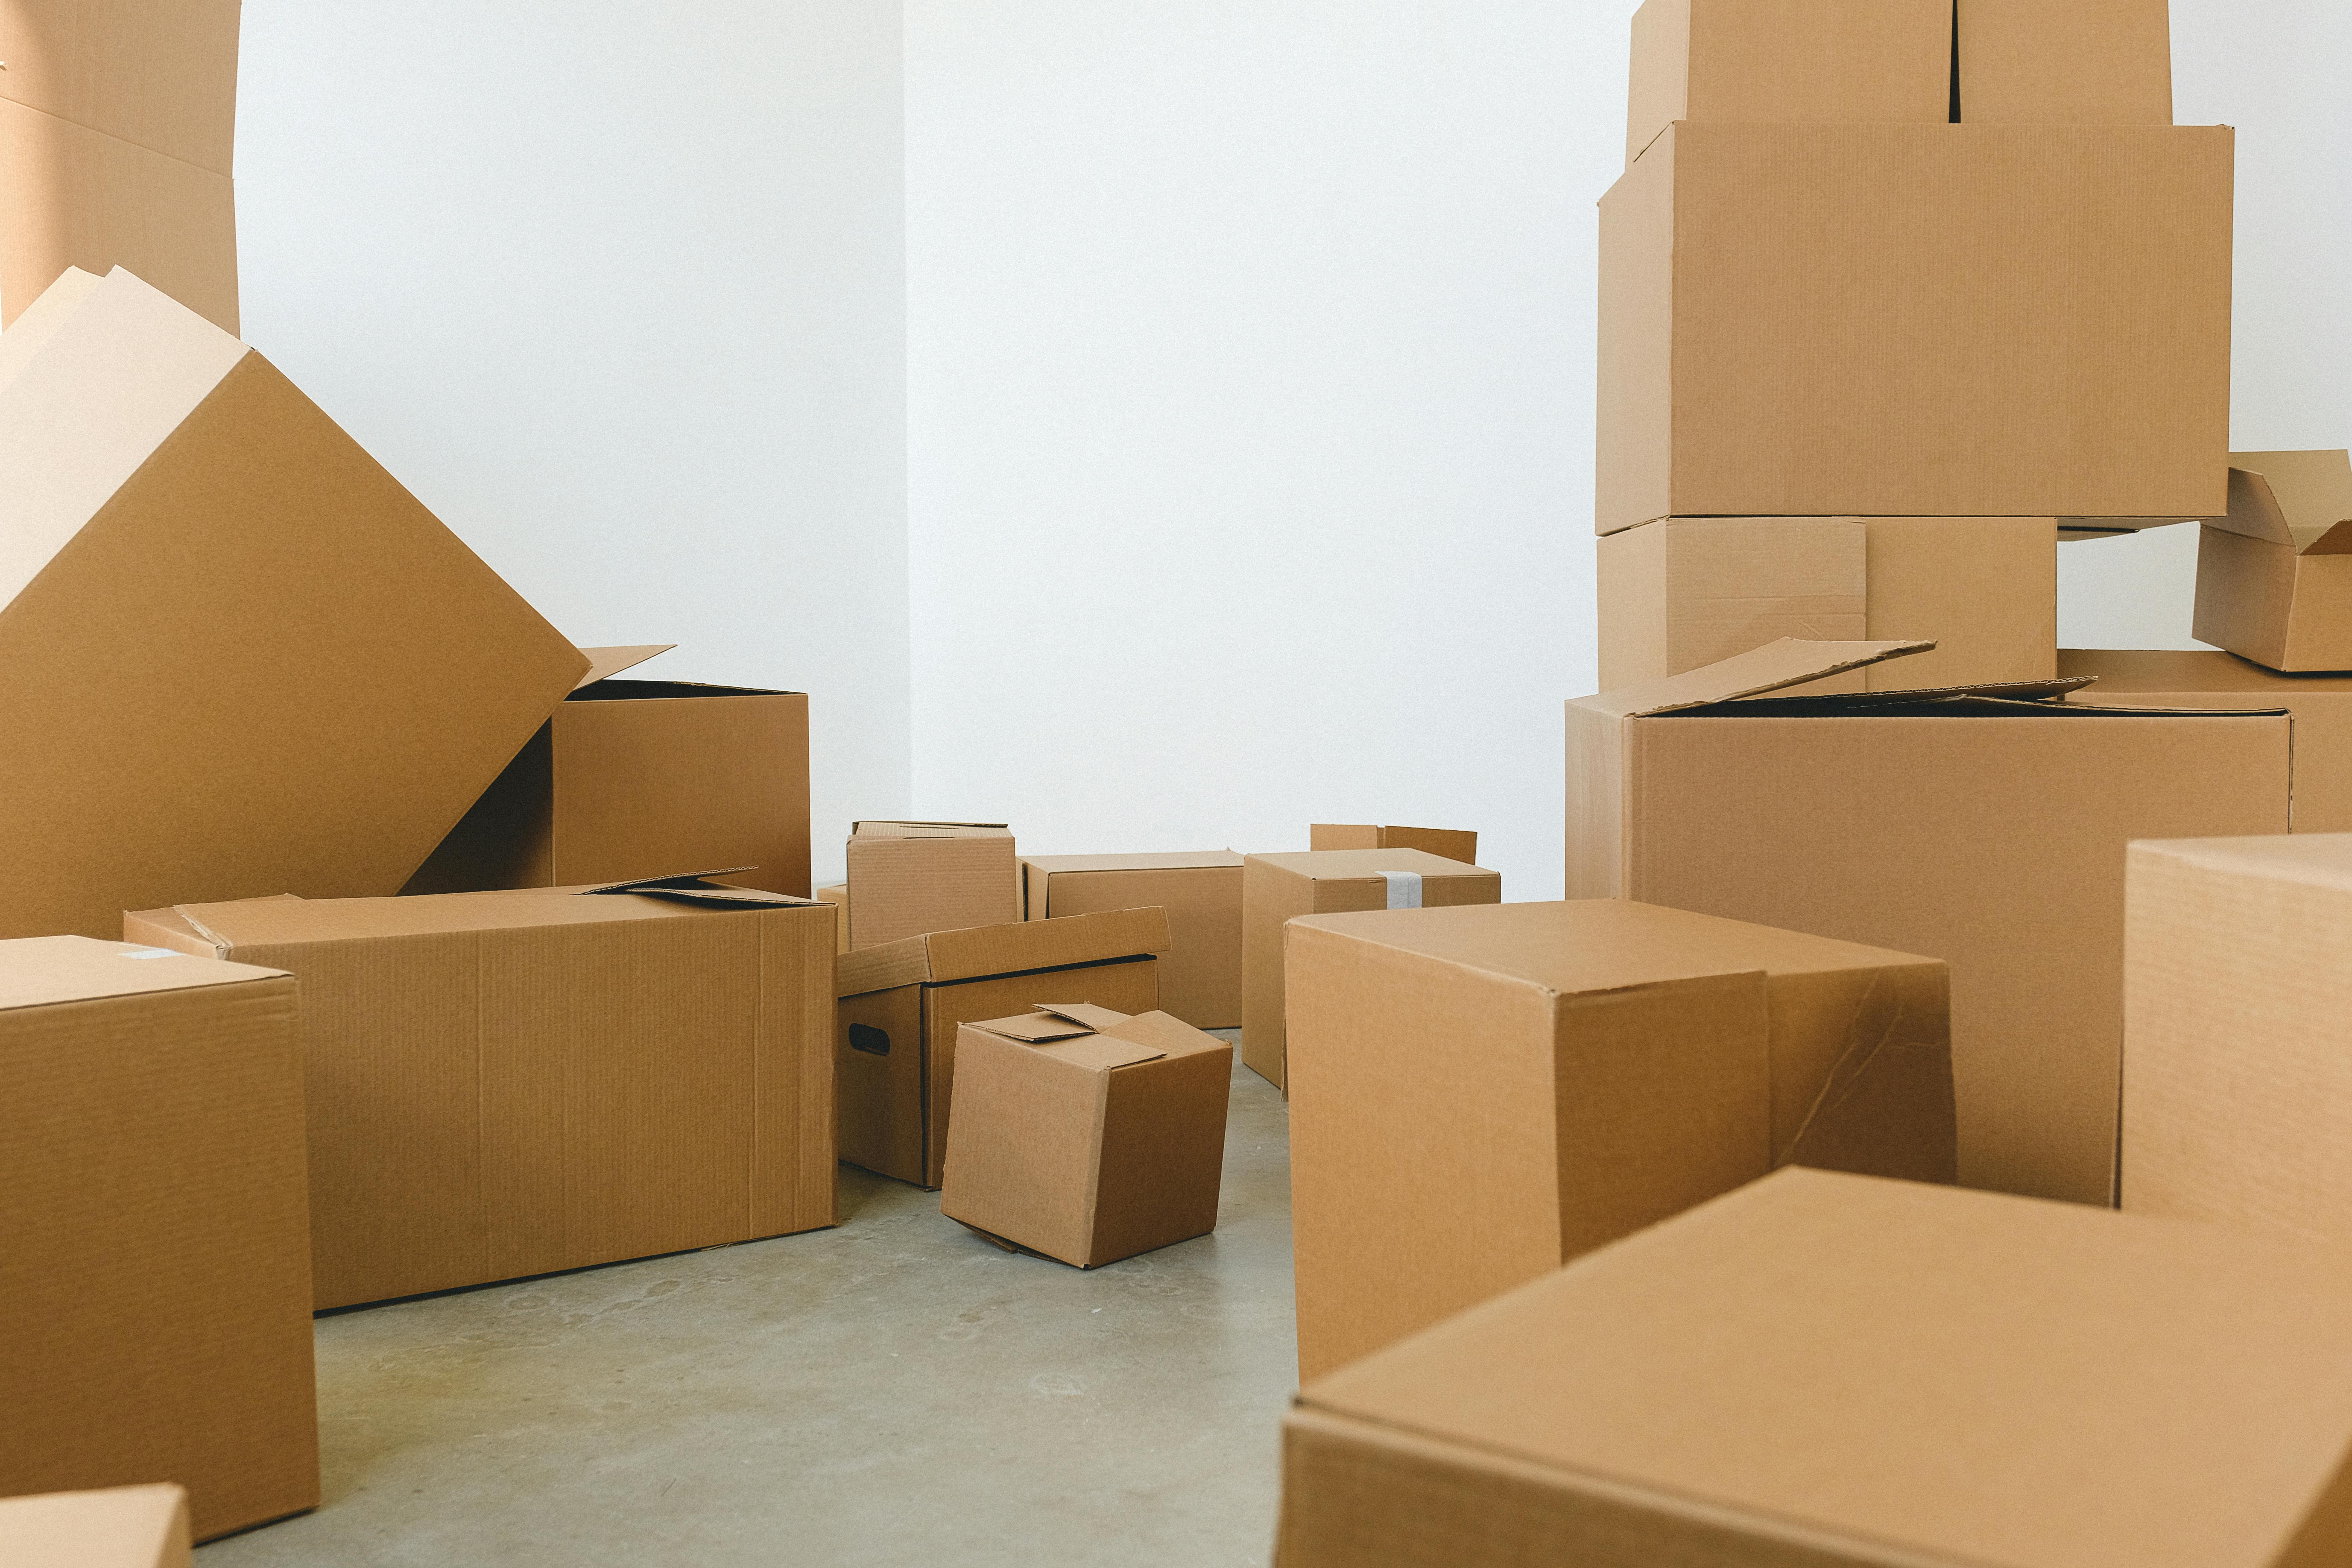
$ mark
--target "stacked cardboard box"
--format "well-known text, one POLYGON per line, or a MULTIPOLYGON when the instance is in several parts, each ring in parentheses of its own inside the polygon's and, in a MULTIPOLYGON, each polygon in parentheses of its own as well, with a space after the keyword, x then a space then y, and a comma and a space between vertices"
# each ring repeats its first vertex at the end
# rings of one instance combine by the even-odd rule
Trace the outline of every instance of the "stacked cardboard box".
POLYGON ((1171 945, 1160 957, 1160 1009, 1198 1028, 1236 1027, 1243 1022, 1243 856, 1226 850, 1163 854, 1040 857, 1023 859, 1024 918, 1033 921, 1150 906, 1166 910, 1171 945))

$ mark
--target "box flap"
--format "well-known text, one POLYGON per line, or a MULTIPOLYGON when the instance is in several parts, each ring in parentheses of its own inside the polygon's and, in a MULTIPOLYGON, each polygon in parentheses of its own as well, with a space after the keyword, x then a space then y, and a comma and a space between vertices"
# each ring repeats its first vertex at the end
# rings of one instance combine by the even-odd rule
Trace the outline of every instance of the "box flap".
POLYGON ((974 1022, 962 1026, 1032 1044, 1082 1037, 1097 1032, 1089 1026, 1060 1016, 1049 1010, 1040 1010, 1032 1013, 1003 1018, 974 1022))
POLYGON ((1160 1056, 1186 1056, 1203 1051, 1230 1051, 1232 1046, 1168 1013, 1156 1010, 1123 1019, 1104 1028, 1101 1033, 1153 1048, 1160 1056))
POLYGON ((678 646, 672 644, 604 647, 583 647, 579 651, 590 660, 590 668, 572 688, 576 691, 633 668, 678 646))
POLYGON ((1171 944, 1164 909, 1155 906, 930 933, 839 955, 836 994, 847 996, 913 984, 942 984, 958 980, 1101 963, 1162 952, 1171 944))
POLYGON ((1668 678, 1579 700, 1578 705, 1625 719, 1719 704, 1937 647, 1933 640, 1856 641, 1817 641, 1785 637, 1763 647, 1668 678))
POLYGON ((883 820, 859 820, 853 823, 851 837, 875 838, 1002 837, 1009 835, 1008 824, 1002 823, 883 820))
POLYGON ((1035 1047, 1057 1059, 1088 1070, 1106 1071, 1162 1058, 1166 1053, 1151 1047, 1106 1035, 1093 1034, 1079 1038, 1041 1045, 1035 1047))
POLYGON ((2033 717, 2078 718, 2095 713, 2113 717, 2256 717, 2285 714, 2286 708, 2165 708, 2068 701, 2062 700, 2082 682, 2027 682, 2024 694, 1997 687, 1948 689, 1914 692, 1896 690, 1870 693, 1759 698, 1676 711, 1667 718, 2033 717), (2061 688, 2054 692, 2037 694, 2032 689, 2047 685, 2061 688))
POLYGON ((2210 525, 2252 538, 2287 545, 2303 554, 2352 553, 2352 454, 2343 449, 2232 453, 2227 515, 2204 521, 2210 525))
POLYGON ((4 386, 72 315, 100 281, 96 275, 70 266, 0 333, 0 386, 4 386))
POLYGON ((1063 1004, 1039 1003, 1038 1006, 1041 1011, 1097 1032, 1109 1032, 1118 1026, 1129 1022, 1131 1016, 1087 1004, 1063 1004))
POLYGON ((756 889, 710 883, 707 879, 736 875, 758 869, 752 867, 737 867, 715 870, 612 883, 582 889, 582 895, 636 894, 694 906, 725 909, 806 906, 821 901, 756 889))
POLYGON ((0 1011, 233 984, 282 976, 281 971, 187 954, 169 949, 67 935, 0 941, 0 1011))

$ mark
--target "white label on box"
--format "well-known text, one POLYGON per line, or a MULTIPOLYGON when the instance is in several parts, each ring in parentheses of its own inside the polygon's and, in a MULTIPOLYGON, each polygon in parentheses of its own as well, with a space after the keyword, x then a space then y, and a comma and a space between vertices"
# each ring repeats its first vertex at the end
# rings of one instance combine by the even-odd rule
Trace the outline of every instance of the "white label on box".
POLYGON ((1387 887, 1385 907, 1391 910, 1423 908, 1423 879, 1420 873, 1383 873, 1387 887))

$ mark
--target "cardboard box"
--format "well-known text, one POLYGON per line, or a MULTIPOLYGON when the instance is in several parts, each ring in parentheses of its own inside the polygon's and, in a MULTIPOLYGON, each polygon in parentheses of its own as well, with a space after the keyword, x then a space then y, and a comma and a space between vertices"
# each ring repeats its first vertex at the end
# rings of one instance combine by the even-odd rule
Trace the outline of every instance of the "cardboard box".
POLYGON ((2352 1260, 2229 1230, 1854 1176, 1789 1169, 1576 1263, 1304 1389, 1286 1421, 1278 1560, 1285 1568, 1500 1568, 1541 1563, 1606 1568, 1706 1563, 1753 1568, 1916 1568, 1998 1563, 2006 1568, 2297 1568, 2352 1559, 2352 1260))
POLYGON ((297 975, 303 988, 316 1308, 331 1308, 805 1230, 835 1223, 832 1033, 833 912, 828 907, 685 878, 604 889, 528 890, 352 900, 264 900, 179 907, 122 917, 132 941, 267 963, 297 975))
POLYGON ((1892 669, 1872 667, 1804 689, 1846 690, 2051 679, 2055 670, 2056 531, 2051 519, 1723 518, 1664 520, 1605 537, 1598 542, 1600 679, 1604 690, 1682 673, 1786 637, 1815 640, 1932 638, 1937 647, 1892 669))
POLYGON ((206 1539, 316 1507, 320 1500, 299 1028, 296 981, 274 970, 63 936, 0 942, 0 1495, 108 1488, 166 1479, 186 1487, 194 1537, 206 1539))
POLYGON ((2069 695, 2076 702, 2148 708, 2284 709, 2292 716, 2292 832, 2323 834, 2352 832, 2352 675, 2284 674, 2219 651, 2060 649, 2056 669, 2060 678, 2096 681, 2069 695))
POLYGON ((2226 501, 2233 134, 2228 128, 1679 123, 1662 135, 1601 202, 1597 532, 1607 534, 1667 516, 1930 516, 2174 519, 2213 515, 2226 501))
POLYGON ((2135 838, 2284 833, 2289 813, 2289 730, 2284 712, 2136 711, 2057 700, 2063 682, 2037 700, 1948 690, 1736 701, 1899 655, 1916 645, 1784 641, 1667 680, 1569 703, 1568 888, 1573 897, 1619 896, 1939 958, 1949 963, 1961 1182, 2095 1205, 2113 1202, 2122 1022, 2124 845, 2135 838))
POLYGON ((862 821, 856 823, 846 847, 847 886, 855 895, 849 939, 852 951, 892 944, 929 932, 1014 923, 1022 920, 1022 880, 1013 836, 1003 824, 862 821))
POLYGON ((1171 945, 1169 921, 1156 907, 929 933, 877 948, 858 949, 838 959, 839 1157, 870 1171, 929 1188, 940 1186, 948 1142, 958 1031, 964 1023, 1005 1016, 1049 1003, 1079 1002, 1132 1015, 1158 1009, 1158 955, 1171 945))
POLYGON ((2227 515, 2208 520, 2200 531, 2193 636, 2273 668, 2288 671, 2352 670, 2352 455, 2340 450, 2232 454, 2227 515))
POLYGON ((1954 8, 1958 117, 1963 122, 2142 124, 2170 125, 2172 117, 2168 0, 1958 0, 1954 8))
POLYGON ((1166 910, 1171 943, 1159 957, 1160 1009, 1198 1028, 1238 1027, 1242 1019, 1242 857, 1229 850, 1134 855, 1033 857, 1023 859, 1025 917, 1031 921, 1150 906, 1166 910))
POLYGON ((1951 117, 1952 9, 1948 0, 1647 0, 1633 17, 1626 160, 1629 165, 1674 121, 1879 122, 1948 123, 1951 117))
POLYGON ((232 174, 240 20, 240 0, 14 0, 0 15, 0 98, 224 176, 232 174))
POLYGON ((402 890, 414 894, 580 885, 666 875, 681 866, 748 868, 726 878, 732 884, 810 897, 808 702, 805 694, 697 683, 614 679, 618 674, 675 645, 585 649, 592 668, 402 890))
POLYGON ((949 1135, 940 1211, 1001 1245, 1090 1268, 1208 1234, 1216 1226, 1233 1047, 1162 1012, 1131 1015, 1066 1003, 1013 1017, 961 1026, 956 1052, 958 1113, 949 1135))
POLYGON ((1467 865, 1476 863, 1477 835, 1475 831, 1393 826, 1310 824, 1310 851, 1404 848, 1415 849, 1467 865))
POLYGON ((1309 1381, 1612 1241, 1790 1163, 1948 1184, 1956 1174, 1948 975, 1941 962, 1622 900, 1308 916, 1286 927, 1291 1163, 1300 1377, 1309 1381))
POLYGON ((1243 1049, 1244 1064, 1277 1087, 1286 1087, 1285 1016, 1284 926, 1296 916, 1373 910, 1432 908, 1500 902, 1501 880, 1497 873, 1410 847, 1318 851, 1245 857, 1244 868, 1244 1009, 1243 1049))
POLYGON ((153 1484, 0 1500, 0 1561, 16 1568, 188 1568, 192 1562, 190 1528, 185 1489, 174 1484, 153 1484))
POLYGON ((836 952, 849 952, 848 927, 848 889, 845 882, 817 888, 814 896, 817 900, 833 904, 837 910, 836 924, 836 952))
POLYGON ((12 736, 12 763, 0 776, 0 816, 20 827, 0 872, 0 935, 117 935, 122 910, 292 892, 318 897, 394 894, 561 700, 587 660, 261 357, 121 270, 102 280, 66 279, 0 340, 0 506, 12 542, 0 573, 0 731, 12 736))

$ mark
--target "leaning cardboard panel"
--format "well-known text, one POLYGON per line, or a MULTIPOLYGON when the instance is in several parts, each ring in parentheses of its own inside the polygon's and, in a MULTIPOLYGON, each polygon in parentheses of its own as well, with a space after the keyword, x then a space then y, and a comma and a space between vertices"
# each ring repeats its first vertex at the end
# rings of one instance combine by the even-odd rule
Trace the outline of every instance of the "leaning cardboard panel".
POLYGON ((1171 944, 1160 957, 1160 1009, 1198 1028, 1236 1027, 1242 1021, 1242 857, 1228 850, 1133 855, 1034 857, 1023 858, 1024 917, 1030 921, 1157 905, 1167 911, 1171 944))
POLYGON ((241 0, 11 0, 0 12, 0 98, 222 175, 232 174, 241 0))
POLYGON ((1477 836, 1475 831, 1385 825, 1354 825, 1312 824, 1309 830, 1311 850, 1411 848, 1469 865, 1476 863, 1477 836))
POLYGON ((1947 969, 1939 961, 1618 900, 1304 917, 1286 927, 1291 1163, 1300 1376, 1310 1380, 1649 1224, 1790 1163, 1949 1183, 1955 1159, 1947 969))
POLYGON ((2047 125, 2072 123, 2170 125, 2172 117, 2168 0, 1958 0, 1953 10, 1957 110, 1962 122, 2047 125))
POLYGON ((2122 1021, 2123 847, 2133 838, 2284 833, 2289 818, 2289 726, 2284 712, 2146 711, 2057 701, 2069 684, 1771 699, 1782 688, 1902 654, 1918 645, 1785 641, 1659 683, 1569 702, 1568 889, 1576 897, 1620 896, 1945 959, 1950 966, 1960 1179, 1969 1184, 2101 1205, 2113 1201, 2122 1021))
POLYGON ((295 981, 275 970, 66 936, 0 942, 0 1494, 115 1487, 167 1478, 187 1488, 195 1536, 212 1537, 312 1508, 320 1501, 303 1121, 303 1070, 295 981))
POLYGON ((2352 1256, 2234 1231, 1866 1178, 1790 1169, 1606 1249, 1304 1389, 1286 1422, 1278 1561, 1288 1568, 1501 1568, 1542 1563, 1615 1568, 1704 1563, 1754 1568, 2316 1568, 2352 1560, 2352 1256))
POLYGON ((2337 450, 2232 454, 2227 514, 2208 520, 2200 531, 2193 636, 2272 668, 2286 671, 2352 670, 2352 455, 2337 450))
POLYGON ((2051 516, 2142 520, 2211 516, 2224 506, 2229 402, 2232 134, 2227 128, 1682 123, 1664 132, 1601 202, 1597 531, 1606 534, 1666 516, 2051 516))
POLYGON ((111 937, 125 909, 292 892, 319 897, 394 893, 578 679, 587 661, 264 359, 123 271, 99 281, 61 279, 58 303, 0 338, 0 729, 11 738, 11 763, 0 775, 0 813, 16 830, 0 875, 0 935, 70 931, 111 937))
POLYGON ((1013 837, 1003 824, 864 820, 855 823, 845 849, 846 884, 854 895, 849 941, 852 951, 887 945, 930 932, 1019 922, 1022 919, 1022 883, 1013 837))
POLYGON ((15 1568, 190 1568, 191 1531, 185 1489, 175 1484, 161 1483, 0 1500, 0 1561, 15 1568))
POLYGON ((415 894, 577 885, 665 875, 680 866, 746 866, 730 882, 804 898, 810 896, 807 699, 804 694, 699 683, 614 679, 618 674, 675 645, 584 648, 593 668, 403 889, 415 894))
POLYGON ((832 1035, 833 910, 827 906, 684 878, 608 889, 533 890, 349 900, 264 900, 184 907, 123 917, 134 941, 267 963, 298 975, 303 987, 316 1306, 324 1309, 825 1226, 835 1222, 832 1035))
POLYGON ((942 1181, 949 1132, 958 1031, 964 1023, 1009 1016, 1050 1002, 1077 1002, 1133 1015, 1158 1008, 1158 959, 1171 946, 1170 924, 1162 909, 1154 907, 937 932, 841 955, 838 962, 837 1060, 840 1158, 871 1171, 932 1189, 942 1181))
POLYGON ((956 1059, 957 1114, 949 1132, 940 1212, 1009 1248, 1030 1251, 1081 1268, 1093 1268, 1211 1233, 1216 1225, 1233 1047, 1160 1011, 1134 1016, 1079 1004, 1055 1004, 1023 1016, 965 1025, 959 1029, 956 1059))

